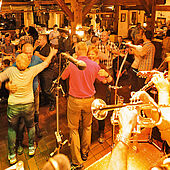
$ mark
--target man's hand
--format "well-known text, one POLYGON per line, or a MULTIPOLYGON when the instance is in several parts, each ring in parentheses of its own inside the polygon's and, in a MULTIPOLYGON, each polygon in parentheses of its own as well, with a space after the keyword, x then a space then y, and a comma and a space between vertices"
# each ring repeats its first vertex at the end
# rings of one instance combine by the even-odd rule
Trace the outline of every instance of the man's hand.
POLYGON ((58 51, 58 49, 51 48, 50 53, 49 55, 53 55, 52 56, 56 55, 56 54, 58 51))
POLYGON ((137 111, 136 109, 132 110, 130 110, 126 107, 125 107, 121 109, 120 112, 119 118, 121 130, 122 135, 125 137, 129 137, 129 136, 131 133, 132 129, 136 126, 137 122, 137 111))
POLYGON ((35 56, 39 56, 39 52, 37 51, 35 51, 34 54, 35 56))
POLYGON ((12 84, 12 81, 7 82, 5 83, 5 87, 8 91, 9 90, 10 93, 15 93, 17 90, 17 86, 14 84, 12 84))
POLYGON ((103 69, 100 69, 98 73, 99 76, 108 77, 109 74, 103 69))
POLYGON ((155 85, 157 90, 160 91, 167 91, 168 93, 169 89, 169 84, 168 80, 164 78, 164 74, 163 73, 161 74, 154 74, 152 79, 151 80, 155 85))

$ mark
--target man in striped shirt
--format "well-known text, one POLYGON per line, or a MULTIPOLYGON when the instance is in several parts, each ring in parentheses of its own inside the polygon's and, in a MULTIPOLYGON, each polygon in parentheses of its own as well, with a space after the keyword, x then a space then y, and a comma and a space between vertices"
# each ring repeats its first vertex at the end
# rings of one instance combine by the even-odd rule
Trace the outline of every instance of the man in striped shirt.
POLYGON ((112 64, 113 60, 113 56, 112 51, 113 50, 115 46, 114 43, 109 40, 108 32, 107 31, 103 31, 101 34, 101 43, 99 43, 98 48, 102 53, 103 55, 101 60, 101 57, 98 58, 100 58, 100 62, 105 65, 107 69, 108 69, 110 74, 113 75, 112 64))
MULTIPOLYGON (((142 49, 140 51, 136 49, 131 49, 132 52, 135 56, 140 58, 140 62, 138 67, 138 71, 149 71, 153 69, 154 61, 155 51, 155 47, 151 42, 152 36, 152 32, 150 31, 146 31, 145 33, 144 31, 143 38, 144 41, 142 49)), ((141 88, 144 84, 145 79, 141 78, 140 77, 138 82, 140 87, 138 88, 141 88)))

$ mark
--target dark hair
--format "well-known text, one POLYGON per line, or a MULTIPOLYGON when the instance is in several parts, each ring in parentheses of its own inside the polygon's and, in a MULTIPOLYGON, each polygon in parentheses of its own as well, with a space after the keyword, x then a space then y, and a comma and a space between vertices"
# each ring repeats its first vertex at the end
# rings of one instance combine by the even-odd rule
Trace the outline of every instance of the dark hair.
POLYGON ((167 29, 166 36, 166 37, 170 37, 170 28, 168 31, 167 29))
POLYGON ((147 39, 152 40, 153 35, 152 31, 145 31, 144 33, 147 39))
POLYGON ((11 34, 7 33, 5 34, 5 38, 9 37, 9 35, 11 34))
POLYGON ((137 26, 141 25, 141 23, 137 23, 137 26))
POLYGON ((10 66, 10 60, 9 59, 5 59, 4 61, 3 59, 3 63, 6 65, 10 66))
POLYGON ((56 23, 53 27, 54 28, 59 26, 57 25, 56 23))
POLYGON ((97 39, 98 39, 100 38, 96 36, 92 36, 91 41, 91 43, 96 43, 97 39))

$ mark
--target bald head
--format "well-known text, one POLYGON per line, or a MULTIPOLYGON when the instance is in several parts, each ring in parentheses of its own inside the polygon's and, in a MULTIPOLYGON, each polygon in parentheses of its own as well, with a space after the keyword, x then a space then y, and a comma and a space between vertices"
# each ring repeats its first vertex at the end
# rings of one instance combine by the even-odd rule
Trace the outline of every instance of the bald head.
POLYGON ((28 43, 27 43, 23 45, 22 50, 23 53, 27 54, 28 57, 30 60, 33 55, 33 48, 32 44, 28 43))

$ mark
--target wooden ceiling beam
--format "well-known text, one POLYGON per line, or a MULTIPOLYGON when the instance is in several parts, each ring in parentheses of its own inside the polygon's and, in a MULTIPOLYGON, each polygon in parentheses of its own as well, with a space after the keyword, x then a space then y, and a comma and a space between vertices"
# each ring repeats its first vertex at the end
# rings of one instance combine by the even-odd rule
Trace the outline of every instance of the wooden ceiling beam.
MULTIPOLYGON (((33 12, 32 10, 26 10, 28 11, 20 10, 2 10, 1 9, 0 14, 5 13, 15 13, 13 14, 17 13, 20 13, 33 12)), ((58 14, 62 14, 65 12, 61 11, 53 10, 46 11, 48 10, 41 10, 38 12, 42 13, 40 12, 50 12, 58 14)))
POLYGON ((147 0, 140 0, 138 1, 142 4, 140 5, 143 5, 146 13, 149 14, 151 13, 151 9, 150 8, 147 0))
POLYGON ((144 10, 144 6, 142 5, 139 5, 135 6, 121 6, 121 10, 144 10))
MULTIPOLYGON (((123 6, 130 5, 141 5, 141 2, 137 0, 104 0, 103 3, 105 5, 125 5, 123 6)), ((156 0, 156 4, 159 5, 160 5, 163 4, 161 5, 165 4, 166 1, 164 0, 156 0)))
POLYGON ((71 22, 75 21, 74 20, 74 15, 71 11, 67 6, 63 0, 55 0, 55 1, 64 12, 70 19, 71 22))
POLYGON ((156 11, 170 11, 170 6, 166 5, 167 6, 156 6, 156 11))
POLYGON ((7 2, 3 1, 2 4, 2 6, 7 5, 17 5, 15 6, 22 5, 34 5, 34 2, 30 1, 31 2, 7 2))
POLYGON ((95 5, 96 4, 98 0, 91 0, 91 2, 83 8, 82 15, 83 20, 85 17, 90 11, 94 4, 95 5))

